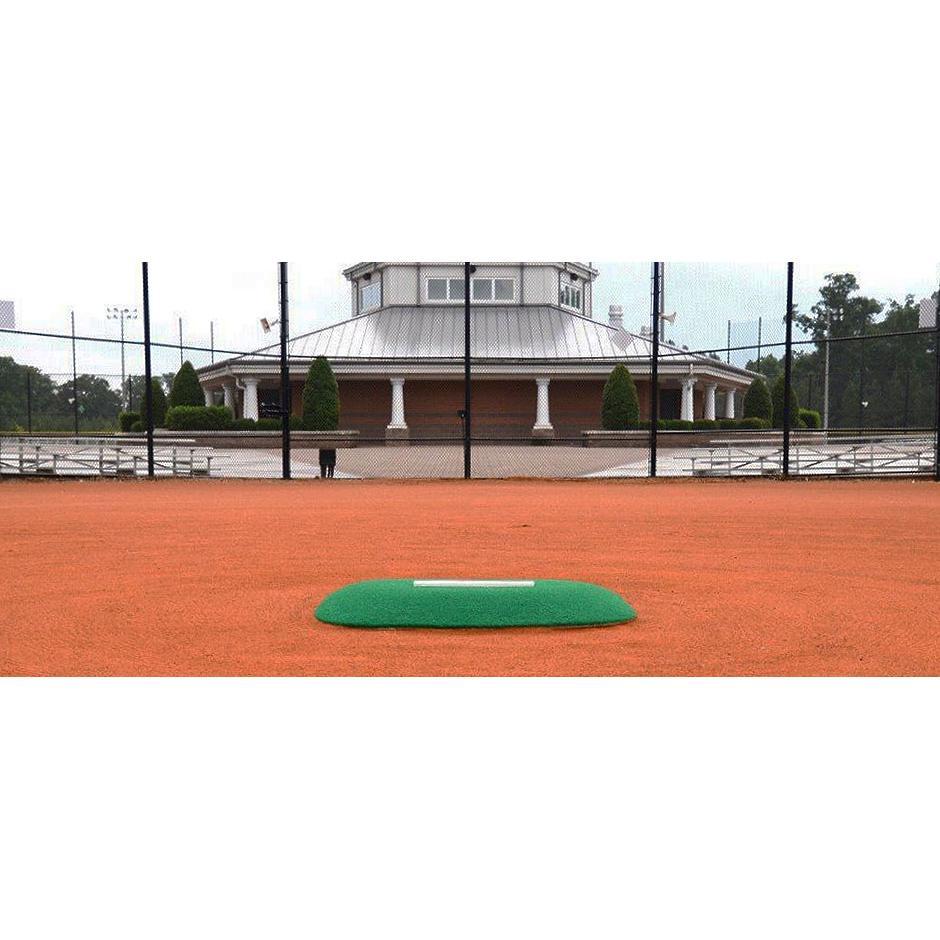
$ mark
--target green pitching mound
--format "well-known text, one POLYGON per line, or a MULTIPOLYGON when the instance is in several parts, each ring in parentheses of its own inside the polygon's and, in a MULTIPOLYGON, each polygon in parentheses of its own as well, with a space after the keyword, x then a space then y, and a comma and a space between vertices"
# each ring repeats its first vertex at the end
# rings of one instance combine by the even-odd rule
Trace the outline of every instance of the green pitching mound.
POLYGON ((490 628, 532 626, 583 626, 622 623, 636 618, 635 610, 614 592, 590 583, 562 580, 501 581, 494 580, 373 580, 351 584, 326 597, 316 610, 316 618, 327 623, 345 626, 381 628, 399 627, 466 628, 490 628))

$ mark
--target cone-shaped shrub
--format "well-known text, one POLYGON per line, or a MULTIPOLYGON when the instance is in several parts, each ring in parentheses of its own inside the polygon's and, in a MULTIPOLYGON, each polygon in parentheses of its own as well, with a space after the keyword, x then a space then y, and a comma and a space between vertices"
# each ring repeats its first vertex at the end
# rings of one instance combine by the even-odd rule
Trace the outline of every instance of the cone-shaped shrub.
POLYGON ((743 418, 759 418, 771 423, 773 415, 771 396, 766 383, 763 377, 757 377, 753 381, 745 395, 743 406, 743 418))
POLYGON ((339 392, 337 382, 328 361, 323 357, 319 357, 311 364, 304 386, 302 399, 303 417, 303 429, 313 431, 330 431, 338 429, 340 410, 339 392))
POLYGON ((604 387, 602 401, 602 427, 606 430, 622 430, 639 427, 639 408, 637 392, 633 378, 625 365, 619 363, 613 369, 604 387))
POLYGON ((194 368, 190 362, 186 360, 177 373, 173 381, 169 397, 169 407, 188 406, 200 407, 205 405, 205 398, 194 368))
POLYGON ((152 410, 154 427, 165 427, 167 405, 167 398, 163 388, 162 382, 155 378, 151 380, 152 388, 152 410))
MULTIPOLYGON (((774 384, 772 396, 773 418, 773 427, 778 428, 783 428, 784 419, 785 375, 780 375, 774 384)), ((800 410, 796 393, 791 384, 790 395, 790 427, 801 427, 800 410)))

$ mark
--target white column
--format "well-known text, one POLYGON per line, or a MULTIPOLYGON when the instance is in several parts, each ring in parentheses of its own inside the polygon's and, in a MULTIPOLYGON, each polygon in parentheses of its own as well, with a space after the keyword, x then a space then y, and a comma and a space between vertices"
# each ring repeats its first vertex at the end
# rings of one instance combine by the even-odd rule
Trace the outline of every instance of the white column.
POLYGON ((534 430, 553 430, 550 418, 549 391, 550 378, 546 377, 536 377, 537 389, 537 405, 536 420, 534 430))
POLYGON ((716 416, 716 396, 717 384, 713 383, 705 384, 704 409, 704 418, 708 420, 715 420, 716 416))
POLYGON ((259 415, 258 408, 258 389, 259 379, 255 378, 246 378, 243 380, 244 388, 243 411, 243 418, 257 420, 259 415))
POLYGON ((682 380, 681 415, 682 420, 692 421, 694 412, 694 401, 693 392, 695 384, 695 377, 689 376, 682 380))
POLYGON ((233 416, 236 414, 236 397, 234 384, 226 384, 223 386, 224 402, 225 406, 231 409, 233 416))
POLYGON ((204 391, 205 405, 208 407, 214 404, 213 390, 208 387, 204 387, 203 390, 204 391))
POLYGON ((725 407, 725 412, 724 417, 733 419, 735 416, 735 390, 730 388, 726 390, 725 407))
POLYGON ((405 380, 403 377, 390 377, 392 392, 391 419, 387 428, 407 430, 407 425, 405 420, 404 397, 403 391, 405 380))

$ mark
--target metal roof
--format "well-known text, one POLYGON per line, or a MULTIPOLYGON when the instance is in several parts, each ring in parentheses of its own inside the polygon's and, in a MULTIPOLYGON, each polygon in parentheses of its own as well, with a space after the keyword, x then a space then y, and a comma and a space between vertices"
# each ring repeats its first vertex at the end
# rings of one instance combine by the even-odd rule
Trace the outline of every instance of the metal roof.
MULTIPOLYGON (((471 309, 471 354, 475 359, 506 360, 572 361, 602 359, 650 359, 651 340, 551 306, 516 306, 478 306, 471 309)), ((464 353, 464 311, 462 306, 439 306, 424 305, 415 307, 389 307, 290 339, 288 350, 291 359, 310 359, 321 355, 329 359, 432 360, 461 359, 464 353)), ((678 353, 681 357, 712 361, 661 342, 661 356, 671 358, 678 353)), ((258 352, 275 355, 278 346, 270 346, 258 352)))

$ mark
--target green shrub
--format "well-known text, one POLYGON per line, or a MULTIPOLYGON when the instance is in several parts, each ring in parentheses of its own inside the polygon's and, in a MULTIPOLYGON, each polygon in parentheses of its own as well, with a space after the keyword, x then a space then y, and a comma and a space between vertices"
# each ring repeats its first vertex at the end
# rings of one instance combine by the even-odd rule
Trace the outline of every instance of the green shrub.
POLYGON ((639 419, 639 407, 637 391, 633 378, 625 365, 619 363, 613 369, 603 389, 601 421, 604 430, 624 430, 638 427, 639 419))
POLYGON ((770 422, 773 417, 773 406, 770 393, 763 377, 756 377, 745 394, 743 406, 743 418, 759 418, 770 422))
POLYGON ((695 424, 691 421, 681 419, 660 419, 658 423, 658 428, 662 430, 681 431, 692 430, 695 424))
POLYGON ((693 428, 697 430, 706 430, 717 429, 719 426, 717 420, 711 419, 697 419, 693 421, 693 428))
POLYGON ((141 420, 137 420, 129 428, 130 432, 135 433, 141 433, 146 430, 141 420))
POLYGON ((205 397, 194 368, 190 362, 186 360, 174 378, 171 389, 168 402, 170 409, 181 406, 194 407, 205 407, 205 397))
POLYGON ((141 413, 133 411, 122 411, 118 417, 119 425, 121 432, 132 432, 134 424, 141 422, 141 413))
POLYGON ((152 394, 152 408, 153 422, 155 427, 165 427, 167 404, 167 398, 161 380, 154 378, 151 380, 152 394))
POLYGON ((339 390, 335 377, 327 360, 323 357, 318 357, 311 364, 304 386, 302 399, 303 407, 303 429, 313 431, 329 431, 338 429, 340 412, 339 390))
POLYGON ((723 418, 718 420, 718 425, 720 429, 734 429, 740 426, 740 419, 732 418, 723 418))
POLYGON ((282 427, 281 419, 277 418, 259 418, 256 425, 256 429, 260 431, 280 431, 282 427))
POLYGON ((253 431, 258 429, 258 422, 250 418, 237 418, 232 420, 228 428, 229 430, 240 431, 253 431))
MULTIPOLYGON (((783 428, 785 389, 785 375, 780 375, 774 384, 772 396, 773 418, 773 427, 778 428, 783 428)), ((800 427, 800 410, 796 393, 791 383, 790 396, 790 421, 791 427, 800 427)))
POLYGON ((739 420, 738 427, 742 429, 759 430, 765 430, 770 429, 771 425, 770 421, 766 419, 755 417, 747 417, 739 420))
POLYGON ((166 416, 166 427, 172 430, 183 431, 214 430, 227 430, 233 425, 233 416, 230 408, 223 406, 202 406, 173 406, 168 409, 166 416))
POLYGON ((303 430, 303 420, 302 416, 298 415, 292 415, 290 418, 290 430, 303 430))
POLYGON ((815 410, 800 408, 799 413, 804 425, 810 429, 821 429, 822 423, 820 413, 815 410))

